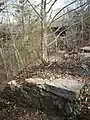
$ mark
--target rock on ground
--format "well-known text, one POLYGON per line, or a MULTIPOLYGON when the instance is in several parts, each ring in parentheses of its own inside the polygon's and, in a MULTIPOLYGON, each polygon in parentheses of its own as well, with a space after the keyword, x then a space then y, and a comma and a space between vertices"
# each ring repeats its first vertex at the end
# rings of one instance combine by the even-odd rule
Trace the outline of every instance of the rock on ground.
POLYGON ((19 101, 19 104, 22 104, 23 102, 23 105, 35 108, 39 108, 47 111, 48 110, 52 111, 56 111, 57 108, 59 111, 62 110, 68 114, 72 113, 73 111, 73 102, 79 95, 80 91, 84 85, 84 83, 79 83, 76 81, 72 79, 61 79, 61 78, 53 80, 50 81, 49 79, 35 78, 29 78, 22 82, 21 84, 16 82, 15 80, 10 81, 7 86, 6 89, 8 91, 7 93, 10 97, 12 96, 15 101, 19 101), (8 90, 7 89, 8 87, 8 90))

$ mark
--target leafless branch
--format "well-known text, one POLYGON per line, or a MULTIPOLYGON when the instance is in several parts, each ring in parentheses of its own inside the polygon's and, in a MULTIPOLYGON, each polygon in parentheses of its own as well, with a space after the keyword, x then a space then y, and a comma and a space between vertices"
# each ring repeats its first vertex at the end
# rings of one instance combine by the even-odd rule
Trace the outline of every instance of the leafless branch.
MULTIPOLYGON (((56 42, 59 36, 65 31, 69 29, 73 26, 82 22, 80 21, 78 22, 77 22, 73 24, 59 33, 57 37, 56 36, 55 40, 48 44, 47 47, 51 45, 55 42, 56 42)), ((89 18, 90 18, 90 16, 89 16, 84 19, 83 20, 83 21, 89 18)))
POLYGON ((76 8, 69 11, 63 14, 57 18, 52 21, 53 22, 57 20, 67 14, 75 10, 80 8, 81 7, 82 7, 88 3, 90 3, 90 1, 88 2, 87 2, 77 7, 76 8))
POLYGON ((47 15, 49 13, 53 6, 57 1, 58 0, 54 0, 54 1, 47 12, 47 15))
POLYGON ((48 22, 47 22, 48 24, 52 16, 52 12, 53 12, 52 10, 49 16, 48 22))
MULTIPOLYGON (((59 18, 65 15, 65 14, 69 14, 67 13, 72 12, 72 10, 60 16, 59 18)), ((61 26, 59 27, 58 28, 55 32, 52 33, 54 34, 59 30, 61 26)), ((76 8, 75 9, 75 10, 79 8, 78 7, 76 8)), ((83 6, 85 5, 84 3, 83 6)), ((53 34, 49 35, 50 36, 53 34)), ((87 5, 86 4, 86 6, 87 6, 87 5)), ((80 6, 79 7, 80 9, 80 6)), ((74 10, 74 9, 73 8, 73 10, 74 10)), ((50 27, 50 26, 49 25, 49 27, 50 27)))
POLYGON ((34 6, 33 6, 29 0, 26 1, 29 3, 29 4, 33 9, 37 15, 41 18, 43 18, 41 16, 37 11, 34 6))
POLYGON ((67 7, 78 1, 79 0, 74 0, 74 1, 65 6, 57 12, 53 18, 52 19, 52 20, 49 25, 50 26, 53 21, 59 13, 67 7))
POLYGON ((46 5, 50 4, 51 0, 45 4, 48 4, 46 5))

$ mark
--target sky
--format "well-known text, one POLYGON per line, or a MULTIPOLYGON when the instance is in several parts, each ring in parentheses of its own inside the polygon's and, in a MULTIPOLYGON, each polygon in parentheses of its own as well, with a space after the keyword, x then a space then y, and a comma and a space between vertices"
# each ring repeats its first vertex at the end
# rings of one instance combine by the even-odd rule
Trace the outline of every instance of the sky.
MULTIPOLYGON (((60 8, 62 8, 65 4, 65 0, 57 0, 57 1, 53 7, 53 9, 60 8)), ((41 1, 39 0, 30 0, 31 2, 36 1, 38 3, 41 1)), ((49 1, 51 0, 47 0, 47 2, 49 1)), ((53 0, 53 1, 54 1, 55 0, 53 0)))
POLYGON ((61 8, 65 5, 65 1, 63 0, 57 0, 57 1, 54 6, 55 10, 57 8, 61 8))
MULTIPOLYGON (((64 8, 65 4, 67 4, 71 1, 69 0, 57 0, 57 1, 54 5, 52 9, 53 10, 54 10, 54 12, 52 13, 52 17, 56 12, 55 10, 59 10, 58 9, 60 10, 63 6, 64 8), (66 1, 67 1, 68 2, 66 2, 66 1)), ((29 0, 30 2, 36 5, 42 1, 40 0, 29 0)), ((10 1, 11 4, 11 2, 15 3, 15 1, 17 2, 19 0, 8 0, 10 1)), ((9 12, 10 10, 12 14, 13 13, 13 9, 11 8, 9 8, 9 12)), ((47 6, 47 11, 50 7, 51 3, 47 6)), ((12 18, 14 17, 10 16, 11 19, 14 19, 12 18)), ((51 0, 47 0, 47 2, 49 1, 51 0)), ((54 0, 51 1, 53 2, 54 0)))
MULTIPOLYGON (((65 6, 66 5, 70 3, 71 3, 72 0, 57 0, 57 1, 52 8, 52 10, 59 10, 65 6)), ((40 0, 29 0, 30 2, 36 4, 36 5, 42 1, 40 0)), ((47 10, 48 10, 53 2, 55 0, 52 0, 52 3, 51 3, 47 6, 47 10)), ((47 0, 47 2, 49 1, 51 0, 47 0)))

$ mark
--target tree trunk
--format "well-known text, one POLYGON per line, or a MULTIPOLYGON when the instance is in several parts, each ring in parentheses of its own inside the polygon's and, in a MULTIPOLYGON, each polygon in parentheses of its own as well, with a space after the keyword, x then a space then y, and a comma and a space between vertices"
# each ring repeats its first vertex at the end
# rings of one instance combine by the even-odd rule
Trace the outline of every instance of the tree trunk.
POLYGON ((41 0, 41 44, 42 56, 42 60, 48 61, 47 56, 47 30, 46 17, 46 0, 44 1, 45 0, 41 0))

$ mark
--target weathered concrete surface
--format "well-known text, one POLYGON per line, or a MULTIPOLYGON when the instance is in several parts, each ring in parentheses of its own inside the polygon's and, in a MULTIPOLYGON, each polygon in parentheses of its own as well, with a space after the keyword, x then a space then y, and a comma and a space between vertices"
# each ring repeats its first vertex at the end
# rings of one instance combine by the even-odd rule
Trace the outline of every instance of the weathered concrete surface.
POLYGON ((14 80, 8 83, 7 87, 4 89, 6 90, 9 97, 13 97, 13 100, 18 101, 18 104, 25 104, 23 105, 32 107, 31 106, 35 108, 41 108, 46 110, 50 109, 51 110, 55 110, 57 108, 61 110, 61 109, 65 108, 69 113, 72 112, 72 106, 70 106, 74 99, 76 99, 79 95, 80 91, 84 85, 83 83, 78 83, 77 81, 70 79, 72 80, 66 79, 60 79, 62 78, 56 79, 51 81, 47 79, 37 78, 30 78, 28 79, 27 79, 23 82, 22 83, 18 83, 14 80))
POLYGON ((28 78, 30 79, 26 79, 25 81, 30 84, 35 84, 39 87, 46 91, 56 95, 56 96, 65 98, 66 99, 73 100, 78 97, 81 89, 84 85, 84 83, 79 83, 75 80, 65 79, 60 79, 62 78, 56 79, 51 81, 47 79, 44 79, 44 80, 40 78, 28 78))

